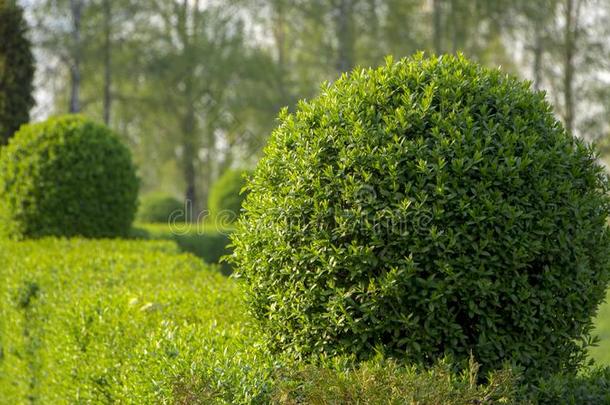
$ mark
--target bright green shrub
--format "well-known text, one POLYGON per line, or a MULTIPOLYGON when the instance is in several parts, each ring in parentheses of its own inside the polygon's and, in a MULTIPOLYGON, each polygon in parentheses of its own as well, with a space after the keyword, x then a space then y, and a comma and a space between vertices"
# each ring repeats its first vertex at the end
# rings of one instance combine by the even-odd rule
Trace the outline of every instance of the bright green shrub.
POLYGON ((245 210, 232 237, 236 269, 247 284, 249 305, 273 349, 300 357, 318 353, 333 354, 353 353, 365 359, 378 349, 403 360, 427 364, 445 355, 464 360, 471 351, 483 370, 498 369, 505 360, 525 368, 527 375, 543 375, 560 370, 573 371, 581 361, 590 340, 591 319, 603 297, 609 275, 609 239, 606 222, 609 210, 608 181, 592 149, 565 132, 541 93, 531 92, 529 85, 495 70, 483 68, 460 57, 425 58, 421 55, 375 69, 357 70, 323 89, 318 99, 300 103, 295 114, 284 113, 248 186, 245 210))
POLYGON ((246 195, 241 192, 246 184, 246 180, 250 172, 241 170, 227 170, 214 184, 211 189, 208 200, 208 207, 211 214, 220 221, 226 221, 231 222, 237 218, 241 210, 242 203, 246 195))
POLYGON ((51 119, 45 122, 23 126, 7 146, 2 149, 0 157, 0 232, 16 239, 54 235, 60 236, 111 237, 127 235, 135 215, 138 183, 129 151, 109 129, 79 116, 64 116, 51 119))
POLYGON ((0 54, 0 146, 6 144, 8 140, 19 128, 23 124, 29 122, 29 110, 35 104, 32 95, 34 71, 34 58, 31 51, 31 45, 27 35, 27 27, 22 8, 13 0, 0 0, 0 54))
POLYGON ((179 403, 183 390, 195 381, 213 381, 213 398, 219 403, 266 403, 274 363, 253 334, 236 284, 191 255, 178 254, 174 243, 165 241, 59 240, 45 238, 37 241, 8 242, 0 241, 0 380, 0 404, 19 404, 117 403, 126 404, 179 403))
POLYGON ((355 367, 336 359, 323 367, 310 365, 293 368, 279 379, 272 395, 273 403, 284 404, 380 404, 439 404, 450 405, 467 404, 515 403, 518 388, 516 376, 508 369, 499 371, 489 376, 486 384, 477 384, 478 365, 472 362, 467 370, 459 374, 454 372, 450 363, 442 361, 430 368, 423 370, 413 366, 405 367, 393 361, 378 359, 365 362, 355 367))
POLYGON ((184 219, 185 205, 173 196, 161 193, 145 195, 141 200, 138 209, 137 217, 138 221, 150 223, 168 223, 172 220, 173 216, 182 215, 180 218, 184 219))

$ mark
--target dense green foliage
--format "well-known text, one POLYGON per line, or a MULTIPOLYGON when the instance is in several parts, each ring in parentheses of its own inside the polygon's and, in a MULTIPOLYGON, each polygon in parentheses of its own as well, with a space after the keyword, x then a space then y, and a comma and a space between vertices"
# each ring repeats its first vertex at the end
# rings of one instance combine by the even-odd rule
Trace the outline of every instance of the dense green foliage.
POLYGON ((0 59, 0 146, 7 143, 8 139, 18 130, 21 125, 29 121, 29 111, 35 102, 32 96, 32 83, 34 75, 34 59, 30 49, 31 45, 27 35, 27 27, 21 7, 12 0, 0 0, 0 59))
POLYGON ((150 223, 167 223, 175 219, 179 219, 184 220, 185 211, 185 207, 183 203, 171 195, 160 193, 156 193, 152 194, 149 194, 141 198, 138 209, 137 217, 138 221, 150 223))
POLYGON ((500 368, 505 360, 524 368, 528 376, 543 375, 560 370, 575 371, 585 355, 595 310, 603 298, 609 275, 610 244, 606 222, 610 205, 607 179, 590 148, 564 131, 541 93, 531 92, 529 85, 495 70, 485 69, 460 57, 425 58, 420 55, 375 69, 357 70, 325 88, 316 100, 301 103, 295 114, 284 113, 250 182, 243 215, 232 237, 236 268, 247 284, 251 312, 267 333, 271 348, 301 357, 319 353, 334 354, 353 353, 364 359, 378 350, 405 360, 426 364, 445 355, 464 360, 471 351, 484 370, 500 368))
POLYGON ((228 170, 215 182, 210 191, 208 202, 208 207, 211 215, 219 221, 232 222, 239 216, 244 198, 246 194, 242 193, 242 189, 246 186, 247 178, 250 174, 250 171, 234 170, 228 170))
POLYGON ((580 374, 576 376, 568 374, 557 374, 533 384, 526 384, 521 390, 520 403, 528 403, 543 405, 570 404, 576 405, 583 404, 589 404, 593 405, 610 404, 610 367, 598 367, 585 370, 580 374))
POLYGON ((78 116, 62 116, 40 123, 23 126, 7 146, 2 149, 0 157, 0 233, 17 239, 53 235, 63 236, 108 237, 128 235, 136 211, 138 183, 129 150, 123 145, 117 136, 105 127, 78 116))
POLYGON ((213 396, 228 403, 246 403, 263 394, 272 364, 253 339, 236 285, 192 256, 178 254, 172 242, 64 240, 44 239, 38 241, 0 242, 0 354, 0 403, 129 403, 173 403, 172 399, 194 380, 213 380, 213 396))
POLYGON ((560 376, 526 387, 518 386, 518 376, 508 370, 497 371, 482 385, 477 385, 477 365, 472 362, 462 372, 455 374, 452 364, 442 360, 426 370, 379 358, 359 364, 351 358, 326 359, 316 365, 298 364, 283 356, 272 356, 256 335, 246 313, 238 286, 192 256, 178 253, 173 242, 63 239, 46 239, 18 242, 0 241, 0 350, 0 403, 139 403, 237 404, 356 403, 369 404, 402 403, 409 399, 418 404, 439 404, 495 403, 503 399, 508 403, 605 403, 610 379, 607 370, 595 370, 578 377, 560 376))
POLYGON ((224 274, 230 274, 232 270, 230 265, 225 262, 220 262, 222 257, 231 253, 231 251, 228 246, 230 242, 229 237, 231 229, 227 228, 217 228, 210 225, 205 226, 209 229, 198 230, 196 224, 178 224, 174 227, 168 225, 154 224, 146 224, 140 223, 132 231, 132 237, 138 239, 163 240, 174 240, 181 251, 191 253, 202 259, 207 263, 214 264, 220 263, 221 269, 224 274))

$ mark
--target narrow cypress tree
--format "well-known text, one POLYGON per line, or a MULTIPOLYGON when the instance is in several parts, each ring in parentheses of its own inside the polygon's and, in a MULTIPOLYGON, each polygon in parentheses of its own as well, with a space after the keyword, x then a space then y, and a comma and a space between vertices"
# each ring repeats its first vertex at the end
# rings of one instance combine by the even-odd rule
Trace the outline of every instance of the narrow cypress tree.
POLYGON ((34 72, 34 61, 29 40, 26 35, 27 27, 23 14, 23 10, 18 6, 14 0, 0 0, 0 129, 0 145, 7 143, 9 138, 19 129, 20 125, 29 121, 29 111, 35 102, 32 96, 32 83, 34 72))

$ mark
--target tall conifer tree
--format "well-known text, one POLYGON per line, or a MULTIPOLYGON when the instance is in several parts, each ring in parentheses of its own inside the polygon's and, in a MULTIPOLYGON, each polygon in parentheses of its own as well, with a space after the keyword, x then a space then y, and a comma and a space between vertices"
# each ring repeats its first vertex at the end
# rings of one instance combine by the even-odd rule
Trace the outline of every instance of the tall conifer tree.
POLYGON ((0 144, 6 144, 10 138, 22 124, 29 121, 29 112, 34 103, 32 95, 32 82, 34 74, 34 60, 31 50, 31 44, 26 34, 27 26, 23 16, 23 11, 14 0, 0 0, 0 129, 0 144))

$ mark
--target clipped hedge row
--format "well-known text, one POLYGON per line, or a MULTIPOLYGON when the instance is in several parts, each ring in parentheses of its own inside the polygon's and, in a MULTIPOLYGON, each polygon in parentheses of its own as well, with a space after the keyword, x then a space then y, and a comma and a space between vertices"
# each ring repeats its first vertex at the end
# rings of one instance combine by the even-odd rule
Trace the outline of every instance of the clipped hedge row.
POLYGON ((0 403, 174 403, 173 398, 184 395, 182 388, 194 379, 207 378, 214 383, 213 392, 218 401, 246 403, 261 396, 266 386, 268 362, 253 340, 236 285, 190 255, 178 254, 174 243, 161 241, 96 241, 43 239, 37 242, 0 242, 0 385, 0 403))

